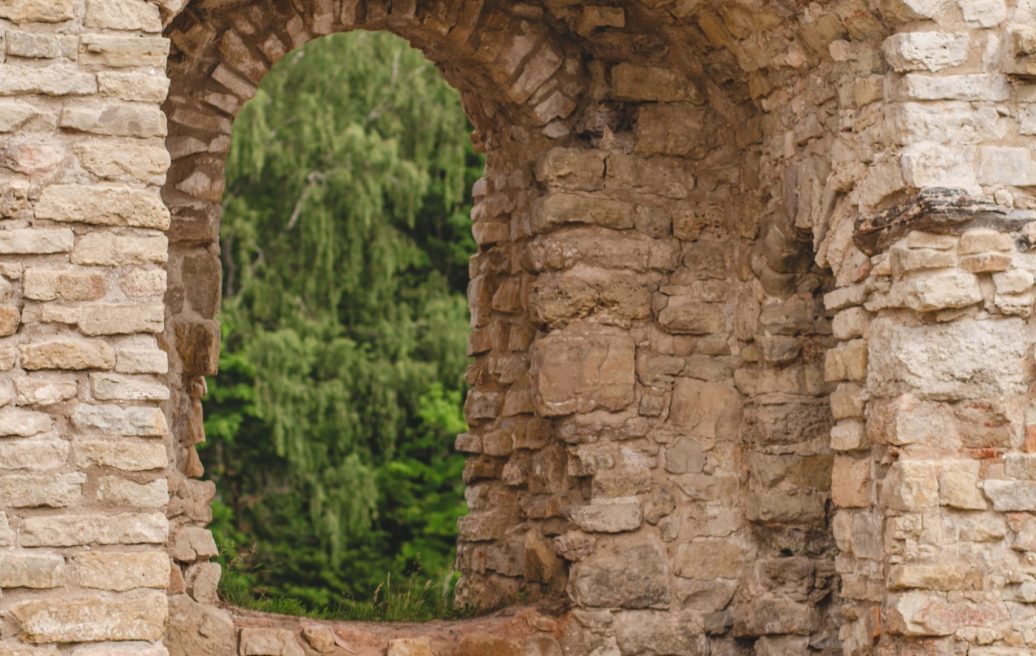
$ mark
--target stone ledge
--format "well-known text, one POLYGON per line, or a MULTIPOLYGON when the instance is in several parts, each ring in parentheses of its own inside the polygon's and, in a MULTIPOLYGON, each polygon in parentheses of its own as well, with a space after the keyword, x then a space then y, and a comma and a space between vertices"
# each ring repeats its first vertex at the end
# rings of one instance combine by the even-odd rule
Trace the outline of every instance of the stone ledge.
POLYGON ((1036 220, 1036 211, 1007 209, 992 202, 975 199, 962 190, 946 188, 928 188, 920 191, 910 199, 869 217, 861 217, 856 220, 853 238, 855 245, 864 253, 871 256, 883 252, 896 241, 913 230, 940 234, 961 234, 967 230, 980 227, 994 228, 1002 232, 1016 232, 1027 224, 1036 220))

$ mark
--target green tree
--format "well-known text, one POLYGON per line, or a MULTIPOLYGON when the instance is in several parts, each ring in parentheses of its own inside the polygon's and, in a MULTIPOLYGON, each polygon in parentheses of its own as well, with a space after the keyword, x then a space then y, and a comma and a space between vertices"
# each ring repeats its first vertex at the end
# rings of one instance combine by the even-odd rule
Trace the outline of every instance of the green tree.
POLYGON ((452 437, 465 429, 462 412, 467 326, 467 257, 476 249, 470 234, 470 188, 483 166, 466 136, 470 130, 457 96, 422 54, 390 34, 356 32, 323 37, 277 63, 235 122, 227 177, 221 238, 224 281, 222 372, 210 382, 203 460, 219 491, 214 528, 228 566, 224 582, 238 602, 254 597, 289 600, 301 609, 315 610, 367 598, 386 577, 442 576, 452 565, 457 518, 463 513, 462 459, 452 452, 452 437))

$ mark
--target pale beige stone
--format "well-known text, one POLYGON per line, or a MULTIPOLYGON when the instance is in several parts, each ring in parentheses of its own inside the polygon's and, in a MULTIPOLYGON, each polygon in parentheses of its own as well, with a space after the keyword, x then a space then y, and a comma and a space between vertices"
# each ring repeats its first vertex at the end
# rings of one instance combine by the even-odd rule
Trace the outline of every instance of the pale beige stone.
POLYGON ((37 471, 54 469, 62 466, 67 463, 70 449, 68 442, 60 439, 29 439, 12 441, 0 441, 0 469, 37 471))
POLYGON ((156 33, 161 31, 162 24, 157 6, 144 0, 88 0, 85 24, 89 27, 114 30, 137 31, 156 33))
POLYGON ((25 507, 47 507, 58 508, 72 506, 79 502, 82 496, 82 488, 86 480, 85 474, 78 473, 49 474, 6 474, 0 478, 0 498, 4 499, 6 505, 12 508, 25 507))
POLYGON ((210 531, 202 528, 187 526, 178 530, 173 537, 171 553, 175 559, 184 562, 190 562, 207 559, 218 555, 218 548, 210 531))
POLYGON ((52 515, 28 517, 24 519, 20 537, 20 544, 25 547, 99 545, 130 544, 161 544, 166 541, 168 532, 168 521, 163 513, 145 514, 128 513, 109 515, 81 513, 72 515, 52 515))
POLYGON ((6 552, 0 552, 0 587, 7 588, 25 588, 44 589, 62 587, 65 583, 65 559, 58 555, 33 552, 6 552))
POLYGON ((29 23, 34 22, 49 23, 62 22, 73 18, 76 4, 76 0, 0 0, 0 17, 8 19, 16 23, 29 23))
POLYGON ((91 430, 120 435, 150 437, 162 437, 168 432, 168 424, 161 409, 153 407, 122 407, 115 405, 99 405, 79 404, 72 413, 72 422, 79 430, 91 430))
MULTIPOLYGON (((79 238, 72 253, 72 262, 79 264, 115 266, 150 263, 165 263, 168 255, 168 239, 163 235, 139 237, 117 235, 106 232, 90 232, 79 238)), ((71 250, 71 239, 67 250, 71 250)), ((0 239, 0 248, 2 248, 2 239, 0 239)), ((0 238, 4 233, 0 232, 0 238)))
POLYGON ((239 652, 241 656, 305 656, 305 653, 296 640, 293 631, 278 629, 246 628, 241 630, 239 652))
POLYGON ((969 510, 985 510, 987 505, 980 488, 980 462, 971 460, 952 460, 939 463, 939 489, 940 503, 951 507, 969 510))
POLYGON ((165 383, 156 381, 149 377, 138 377, 109 373, 90 373, 91 389, 96 400, 137 401, 157 401, 168 400, 170 396, 169 388, 165 383))
MULTIPOLYGON (((159 144, 137 143, 127 140, 114 145, 110 142, 87 141, 76 144, 73 148, 82 166, 91 173, 101 178, 120 181, 125 180, 163 180, 170 163, 169 151, 159 144)), ((84 236, 96 239, 105 233, 92 233, 84 236)))
POLYGON ((102 72, 97 75, 97 80, 100 94, 106 96, 113 96, 125 101, 140 102, 163 102, 168 94, 169 86, 169 80, 164 75, 156 74, 121 72, 102 72))
POLYGON ((532 357, 535 374, 535 392, 537 408, 546 416, 561 415, 601 408, 616 410, 629 406, 634 401, 634 345, 632 339, 618 331, 598 328, 571 327, 553 333, 537 341, 533 348, 532 357))
POLYGON ((20 347, 22 367, 31 370, 42 370, 46 369, 61 370, 110 369, 115 366, 115 353, 111 346, 103 341, 68 338, 33 342, 20 347))
POLYGON ((97 485, 97 499, 102 503, 143 508, 164 508, 169 502, 168 482, 163 478, 145 483, 140 483, 113 476, 104 476, 99 479, 97 485))
POLYGON ((44 228, 20 229, 0 230, 0 254, 12 255, 44 254, 70 252, 74 244, 74 234, 71 229, 60 228, 56 229, 44 228))
POLYGON ((159 37, 118 36, 95 34, 88 34, 80 37, 80 64, 97 64, 114 67, 136 67, 147 66, 159 68, 163 67, 170 48, 169 41, 159 37))
POLYGON ((53 420, 49 414, 12 407, 0 408, 0 436, 7 436, 28 437, 50 430, 53 425, 53 420))
POLYGON ((81 301, 96 300, 102 297, 106 290, 105 277, 99 273, 77 269, 50 269, 31 267, 25 270, 23 278, 24 294, 26 298, 42 301, 81 301))
POLYGON ((72 559, 73 569, 80 585, 87 588, 118 591, 125 591, 137 588, 164 588, 169 585, 170 563, 168 555, 163 551, 142 551, 128 552, 96 551, 77 554, 72 559))
POLYGON ((596 499, 589 504, 575 507, 569 513, 569 517, 574 524, 586 532, 612 533, 618 533, 635 530, 640 527, 643 521, 643 511, 640 503, 634 498, 596 499))
POLYGON ((882 502, 889 508, 906 511, 918 511, 935 506, 939 500, 938 466, 934 463, 929 461, 899 460, 890 467, 882 484, 882 502))
POLYGON ((12 610, 13 616, 19 620, 22 634, 28 641, 37 643, 54 642, 84 642, 110 640, 158 640, 162 638, 168 614, 167 598, 164 592, 147 592, 108 598, 98 595, 77 595, 54 599, 31 601, 16 605, 12 610))
POLYGON ((0 99, 0 133, 39 131, 51 131, 57 127, 58 119, 57 113, 50 109, 35 104, 13 99, 0 99))
POLYGON ((28 405, 48 406, 75 398, 79 389, 74 381, 31 377, 26 377, 15 380, 16 394, 16 403, 23 406, 28 405))
POLYGON ((165 319, 165 306, 160 303, 139 303, 141 304, 92 305, 81 308, 77 320, 80 331, 89 336, 128 334, 141 332, 156 333, 162 332, 165 319))
POLYGON ((66 106, 61 113, 59 125, 68 130, 97 135, 144 138, 155 137, 165 137, 167 133, 166 117, 157 106, 123 103, 110 103, 106 104, 83 104, 66 106))
POLYGON ((135 299, 161 299, 166 292, 167 284, 166 271, 159 269, 134 269, 122 276, 119 281, 119 287, 127 297, 135 299))
POLYGON ((681 577, 704 580, 711 580, 719 578, 736 578, 740 576, 746 563, 744 549, 736 543, 720 540, 708 540, 679 545, 676 555, 674 573, 681 577))
POLYGON ((132 472, 160 469, 169 465, 165 445, 154 441, 142 442, 109 439, 105 441, 84 439, 79 439, 73 445, 74 457, 77 464, 82 467, 107 467, 132 472))
POLYGON ((894 69, 901 72, 919 70, 938 71, 942 69, 963 64, 967 57, 970 40, 968 33, 952 33, 936 31, 894 33, 883 43, 883 50, 887 60, 894 69))
POLYGON ((93 74, 80 71, 77 67, 69 65, 58 65, 43 67, 36 67, 7 65, 0 68, 0 96, 31 95, 63 96, 90 95, 97 93, 97 81, 93 74))
POLYGON ((75 222, 105 225, 166 229, 169 225, 169 212, 156 193, 126 186, 108 185, 52 185, 45 188, 35 208, 37 218, 68 222, 75 222))

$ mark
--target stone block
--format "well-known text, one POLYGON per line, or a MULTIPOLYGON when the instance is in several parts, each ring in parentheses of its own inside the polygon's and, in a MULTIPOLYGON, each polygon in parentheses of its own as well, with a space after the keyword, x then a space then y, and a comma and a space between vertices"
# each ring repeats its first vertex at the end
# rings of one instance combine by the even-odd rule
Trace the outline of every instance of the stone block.
POLYGON ((863 417, 866 403, 866 392, 862 386, 854 383, 840 383, 830 395, 830 401, 833 419, 837 420, 859 418, 863 417))
POLYGON ((633 204, 624 201, 610 199, 595 195, 553 192, 537 200, 532 212, 532 227, 534 232, 545 232, 555 227, 567 224, 592 224, 615 229, 628 229, 634 227, 635 213, 633 204))
POLYGON ((98 502, 105 504, 119 506, 128 506, 140 508, 164 508, 169 502, 170 498, 167 481, 163 478, 146 483, 139 483, 114 476, 104 476, 98 479, 96 493, 98 502))
POLYGON ((116 371, 123 374, 164 374, 168 372, 168 356, 166 352, 155 348, 121 348, 117 354, 116 371))
POLYGON ((40 23, 55 23, 71 20, 75 15, 76 0, 6 0, 0 3, 0 16, 18 24, 39 22, 40 23))
POLYGON ((965 627, 987 627, 1009 620, 1008 615, 1003 603, 985 602, 952 601, 939 594, 917 591, 891 598, 888 610, 888 622, 890 631, 895 634, 911 636, 950 636, 965 627))
POLYGON ((166 542, 168 531, 168 521, 163 513, 128 513, 109 515, 89 513, 81 513, 73 515, 52 515, 27 517, 23 521, 20 542, 23 547, 61 547, 90 545, 139 544, 162 544, 166 542))
POLYGON ((991 251, 1000 252, 1012 251, 1014 244, 1011 235, 990 229, 975 229, 967 231, 961 236, 958 250, 962 255, 977 254, 991 251))
POLYGON ((80 331, 89 336, 128 334, 137 333, 161 333, 164 327, 165 315, 165 307, 163 303, 148 303, 134 304, 101 304, 86 306, 79 309, 78 326, 80 331))
POLYGON ((669 418, 672 423, 697 439, 706 443, 719 439, 727 439, 735 436, 741 421, 742 411, 741 397, 737 390, 730 386, 718 383, 710 383, 688 378, 682 378, 677 381, 673 392, 669 418))
POLYGON ((45 187, 35 208, 36 218, 57 221, 148 228, 164 230, 169 227, 170 217, 168 210, 157 193, 124 186, 96 185, 52 185, 45 187))
POLYGON ((78 392, 78 388, 75 382, 71 380, 53 380, 45 378, 28 377, 15 380, 16 394, 16 403, 20 406, 29 406, 33 405, 44 406, 53 405, 74 398, 78 392))
POLYGON ((148 32, 153 33, 161 32, 162 26, 158 6, 145 0, 90 0, 87 6, 85 21, 87 27, 112 30, 148 32))
MULTIPOLYGON (((109 142, 87 141, 75 144, 72 148, 84 169, 103 179, 121 181, 163 181, 170 163, 170 155, 166 148, 156 145, 135 143, 131 141, 119 143, 115 148, 109 142)), ((112 87, 112 80, 122 78, 106 78, 103 73, 100 79, 103 92, 106 88, 106 79, 110 90, 118 90, 123 94, 127 93, 122 84, 112 87)), ((134 94, 138 96, 145 95, 141 90, 134 94)), ((111 240, 116 238, 112 235, 106 235, 111 240)), ((157 95, 157 92, 149 92, 149 95, 157 95)), ((105 233, 89 233, 99 236, 105 233)), ((149 80, 156 79, 148 75, 149 80)))
POLYGON ((159 407, 122 407, 114 405, 97 405, 79 404, 72 413, 72 421, 76 428, 86 431, 98 431, 104 433, 129 436, 154 437, 161 437, 167 434, 169 429, 165 416, 159 407))
POLYGON ((573 507, 569 510, 568 515, 573 524, 585 531, 593 533, 618 533, 636 530, 643 522, 643 511, 640 502, 634 497, 609 499, 594 499, 590 504, 573 507))
POLYGON ((666 68, 640 65, 629 63, 620 63, 611 69, 612 94, 615 99, 629 101, 688 102, 700 105, 705 99, 695 85, 674 70, 666 68))
POLYGON ((73 131, 97 135, 144 138, 151 137, 165 137, 167 133, 166 117, 159 107, 139 104, 122 103, 92 104, 67 105, 62 111, 59 122, 60 127, 73 131))
POLYGON ((159 37, 120 36, 96 34, 85 34, 80 39, 80 51, 79 58, 81 64, 95 64, 112 67, 150 67, 163 69, 170 50, 170 43, 167 39, 159 37))
POLYGON ((81 439, 74 443, 73 447, 76 464, 82 467, 107 467, 131 472, 161 469, 168 465, 168 458, 165 445, 156 441, 142 442, 123 440, 93 440, 81 439))
POLYGON ((95 595, 67 595, 61 598, 24 602, 13 607, 11 613, 18 621, 23 638, 32 643, 60 642, 64 643, 121 640, 157 641, 164 637, 168 611, 167 598, 165 592, 150 592, 110 597, 95 595))
POLYGON ((734 636, 741 637, 785 634, 802 635, 811 635, 820 625, 820 615, 817 608, 811 604, 798 602, 785 598, 764 595, 755 597, 735 607, 733 631, 734 636))
POLYGON ((576 603, 585 607, 624 608, 666 608, 671 604, 672 595, 669 584, 670 574, 666 551, 662 543, 648 535, 633 534, 599 541, 595 553, 576 563, 572 567, 569 579, 569 593, 576 603))
POLYGON ((28 370, 67 370, 110 369, 115 366, 115 353, 110 345, 100 340, 88 340, 72 338, 62 338, 24 344, 20 348, 22 367, 28 370))
POLYGON ((739 578, 748 563, 747 555, 743 547, 735 542, 724 540, 702 540, 678 546, 674 563, 674 573, 678 576, 697 580, 732 579, 739 578))
POLYGON ((166 384, 145 376, 129 376, 111 373, 92 373, 90 377, 91 389, 95 399, 109 401, 161 401, 170 399, 170 391, 166 384))
POLYGON ((1036 482, 1030 481, 986 480, 981 483, 984 494, 992 503, 993 509, 999 512, 1031 512, 1036 511, 1036 482))
POLYGON ((25 270, 23 277, 23 286, 25 298, 42 301, 81 301, 96 300, 103 296, 106 290, 104 277, 98 273, 74 269, 53 269, 30 267, 25 270))
POLYGON ((62 466, 67 463, 70 447, 67 441, 56 439, 27 439, 29 440, 0 441, 0 469, 11 470, 25 470, 38 471, 54 469, 62 466))
POLYGON ((683 613, 650 611, 622 611, 614 614, 613 627, 617 643, 623 654, 646 654, 671 656, 704 656, 712 653, 701 616, 694 612, 683 613))
MULTIPOLYGON (((169 248, 167 238, 163 235, 143 237, 122 236, 104 232, 90 232, 80 237, 72 249, 71 231, 69 231, 69 241, 67 250, 72 250, 72 260, 76 264, 111 266, 121 266, 152 263, 162 264, 166 262, 169 248)), ((2 251, 2 239, 0 239, 0 251, 2 251)), ((0 232, 0 238, 4 233, 0 232)))
POLYGON ((919 398, 942 400, 1025 393, 1028 383, 1028 337, 1022 319, 989 320, 964 319, 948 324, 914 326, 898 325, 889 319, 877 319, 871 323, 869 374, 869 387, 874 394, 891 395, 904 389, 912 389, 919 398))
POLYGON ((535 172, 537 180, 551 188, 580 191, 593 191, 604 188, 605 162, 605 155, 594 150, 571 148, 553 148, 537 161, 535 172))
POLYGON ((666 156, 689 157, 693 159, 702 159, 707 153, 710 145, 705 130, 706 111, 701 107, 684 103, 659 103, 645 105, 640 108, 635 133, 635 152, 641 155, 650 156, 661 155, 666 156))
POLYGON ((58 120, 57 114, 50 109, 19 100, 5 99, 0 99, 0 133, 8 133, 18 131, 41 131, 45 132, 54 130, 57 126, 58 120))
POLYGON ((600 408, 615 411, 628 407, 634 400, 635 371, 634 366, 635 347, 632 337, 623 331, 595 327, 572 326, 553 332, 534 343, 531 353, 535 400, 538 412, 543 416, 555 416, 590 411, 600 408))
POLYGON ((831 496, 833 503, 840 508, 859 508, 871 506, 872 501, 872 466, 869 457, 855 458, 844 456, 836 456, 833 462, 831 496))
POLYGON ((31 552, 0 552, 0 588, 21 588, 44 589, 62 587, 65 583, 65 560, 60 555, 31 552))
POLYGON ((91 73, 82 72, 74 65, 53 64, 45 67, 8 65, 0 67, 0 96, 31 95, 60 96, 76 96, 91 95, 97 92, 96 77, 91 73))
POLYGON ((837 451, 852 451, 861 449, 869 446, 866 435, 864 425, 861 421, 855 420, 845 420, 838 423, 832 428, 831 435, 831 449, 837 451))
POLYGON ((980 463, 975 460, 947 460, 939 463, 939 490, 940 504, 948 506, 968 510, 987 510, 987 504, 980 488, 980 463))
POLYGON ((192 562, 218 556, 218 548, 212 536, 211 532, 204 528, 187 526, 180 529, 174 535, 170 552, 175 559, 182 562, 192 562))
POLYGON ((305 653, 296 640, 293 631, 280 629, 250 628, 245 628, 241 630, 239 652, 240 656, 305 656, 305 653))
POLYGON ((932 563, 905 563, 891 567, 889 575, 889 584, 892 589, 952 590, 963 589, 972 569, 964 562, 947 559, 942 562, 932 563))
POLYGON ((666 307, 661 310, 658 315, 659 324, 668 332, 675 334, 702 335, 709 335, 722 333, 727 328, 722 304, 702 302, 694 297, 686 296, 674 296, 669 298, 666 307))
POLYGON ((49 414, 11 407, 0 408, 0 436, 28 437, 48 431, 53 427, 53 420, 49 414))
POLYGON ((74 244, 74 234, 71 229, 59 228, 26 228, 20 229, 0 230, 0 254, 9 255, 25 255, 63 253, 71 251, 74 244))
POLYGON ((916 73, 909 73, 903 77, 900 89, 902 97, 920 100, 952 100, 998 102, 1006 100, 1010 95, 1010 88, 1005 75, 981 73, 950 75, 928 75, 916 73))
POLYGON ((963 64, 967 58, 970 39, 968 33, 957 33, 933 31, 918 31, 916 32, 904 32, 892 35, 883 43, 883 51, 888 62, 898 72, 925 70, 932 72, 963 64))
MULTIPOLYGON (((82 496, 82 488, 87 479, 84 473, 65 473, 57 474, 49 473, 47 474, 6 474, 0 478, 0 498, 4 499, 4 504, 10 508, 29 507, 45 507, 60 508, 74 505, 79 502, 82 496)), ((8 587, 1 583, 0 587, 8 587)))
POLYGON ((939 501, 939 484, 937 464, 929 461, 899 460, 890 467, 881 486, 881 500, 883 505, 894 510, 916 512, 935 507, 939 501))
POLYGON ((1036 185, 1036 162, 1032 159, 1029 149, 1018 147, 996 146, 982 146, 979 150, 980 154, 979 173, 979 182, 988 185, 1003 185, 1026 186, 1036 185))
POLYGON ((107 551, 77 553, 72 559, 73 568, 78 581, 82 587, 101 590, 124 591, 139 588, 155 588, 164 589, 169 585, 170 563, 168 555, 163 551, 139 551, 129 552, 107 551))

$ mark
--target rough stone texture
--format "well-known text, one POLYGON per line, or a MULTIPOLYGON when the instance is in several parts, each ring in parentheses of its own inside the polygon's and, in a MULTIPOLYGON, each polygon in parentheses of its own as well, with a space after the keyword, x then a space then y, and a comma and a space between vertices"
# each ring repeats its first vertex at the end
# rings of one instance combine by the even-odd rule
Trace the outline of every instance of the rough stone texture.
POLYGON ((488 166, 474 192, 468 432, 461 437, 470 512, 459 526, 460 599, 486 608, 525 599, 570 609, 564 618, 515 614, 453 627, 388 628, 371 641, 376 654, 673 656, 871 655, 1016 656, 1036 650, 1034 555, 1036 551, 1036 421, 1033 410, 1036 207, 1036 14, 1029 0, 845 0, 800 4, 763 0, 642 0, 594 4, 577 0, 399 2, 335 0, 247 3, 212 0, 0 0, 0 611, 0 653, 93 656, 361 653, 366 629, 222 611, 213 605, 218 574, 210 533, 212 486, 199 482, 203 376, 215 374, 219 344, 219 204, 232 120, 274 61, 316 35, 357 28, 390 29, 420 47, 460 92, 488 166))

